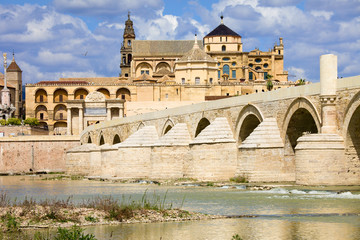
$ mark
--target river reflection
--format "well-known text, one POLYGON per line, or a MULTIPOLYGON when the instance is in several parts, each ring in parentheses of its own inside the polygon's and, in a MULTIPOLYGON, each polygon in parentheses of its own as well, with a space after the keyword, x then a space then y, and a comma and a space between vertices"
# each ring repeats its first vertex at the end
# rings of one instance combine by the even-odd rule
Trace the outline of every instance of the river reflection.
POLYGON ((9 197, 21 200, 26 196, 38 199, 53 198, 64 199, 72 195, 74 201, 81 201, 90 197, 110 195, 115 198, 130 197, 134 199, 140 199, 146 189, 150 197, 154 191, 158 194, 163 195, 167 192, 166 202, 172 202, 174 206, 180 206, 184 197, 186 198, 182 209, 212 214, 231 215, 254 215, 254 218, 227 219, 204 221, 180 222, 141 224, 126 224, 118 226, 105 226, 87 227, 86 232, 94 233, 97 239, 231 239, 234 234, 238 234, 244 239, 360 239, 360 193, 358 187, 349 188, 342 192, 337 192, 344 189, 340 187, 309 189, 299 189, 281 187, 267 191, 250 191, 234 189, 164 186, 87 181, 43 181, 36 177, 13 176, 0 177, 1 190, 6 191, 9 197))

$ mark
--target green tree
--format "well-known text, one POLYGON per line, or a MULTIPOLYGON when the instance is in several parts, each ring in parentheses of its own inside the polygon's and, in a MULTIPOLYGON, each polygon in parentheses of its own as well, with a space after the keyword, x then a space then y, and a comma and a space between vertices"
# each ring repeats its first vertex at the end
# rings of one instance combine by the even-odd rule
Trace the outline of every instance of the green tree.
POLYGON ((296 85, 305 85, 306 83, 306 79, 301 79, 303 78, 300 79, 296 81, 296 85))
POLYGON ((17 118, 10 118, 7 120, 7 124, 10 125, 21 125, 21 120, 17 118))
POLYGON ((27 124, 31 126, 38 126, 39 124, 39 122, 37 118, 28 118, 24 120, 24 124, 27 124))
POLYGON ((269 74, 267 75, 266 76, 267 82, 266 83, 266 87, 268 91, 271 91, 273 88, 273 84, 271 78, 272 80, 273 76, 269 74))

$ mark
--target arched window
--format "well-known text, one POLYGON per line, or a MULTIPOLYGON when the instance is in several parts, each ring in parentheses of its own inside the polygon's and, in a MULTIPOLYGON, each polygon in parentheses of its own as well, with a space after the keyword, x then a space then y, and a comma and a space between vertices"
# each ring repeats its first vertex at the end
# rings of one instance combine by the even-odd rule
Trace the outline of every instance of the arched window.
POLYGON ((226 46, 224 44, 222 47, 222 51, 226 51, 226 46))
POLYGON ((200 84, 200 79, 201 78, 197 77, 195 79, 195 84, 198 85, 200 84))
POLYGON ((227 64, 223 66, 223 74, 225 74, 229 75, 229 64, 228 66, 227 64))
POLYGON ((128 40, 128 46, 131 46, 131 40, 128 40))

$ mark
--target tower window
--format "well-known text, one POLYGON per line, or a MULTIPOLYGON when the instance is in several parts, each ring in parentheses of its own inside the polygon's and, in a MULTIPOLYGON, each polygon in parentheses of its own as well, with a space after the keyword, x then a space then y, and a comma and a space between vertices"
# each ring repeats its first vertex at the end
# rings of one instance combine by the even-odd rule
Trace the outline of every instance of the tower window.
POLYGON ((200 84, 200 79, 201 78, 197 77, 195 79, 195 84, 198 85, 200 84))
POLYGON ((40 113, 40 120, 43 120, 44 118, 44 114, 42 113, 40 113))
POLYGON ((125 100, 125 94, 122 94, 121 97, 122 100, 125 100))
POLYGON ((84 99, 84 95, 80 95, 80 99, 84 99))
POLYGON ((63 102, 63 95, 59 95, 59 102, 63 102))
POLYGON ((180 79, 182 80, 182 84, 185 84, 185 78, 180 79))
POLYGON ((255 61, 256 63, 260 63, 262 60, 260 58, 256 58, 255 61))
POLYGON ((128 40, 128 46, 131 46, 131 40, 128 40))
POLYGON ((222 42, 222 37, 220 37, 220 42, 222 42))
POLYGON ((226 51, 226 46, 224 44, 222 47, 222 51, 226 51))
POLYGON ((209 80, 211 85, 213 82, 213 78, 210 78, 209 80))
POLYGON ((59 114, 60 120, 63 120, 63 113, 61 113, 59 114))
POLYGON ((40 102, 43 102, 44 100, 43 95, 40 95, 40 102))

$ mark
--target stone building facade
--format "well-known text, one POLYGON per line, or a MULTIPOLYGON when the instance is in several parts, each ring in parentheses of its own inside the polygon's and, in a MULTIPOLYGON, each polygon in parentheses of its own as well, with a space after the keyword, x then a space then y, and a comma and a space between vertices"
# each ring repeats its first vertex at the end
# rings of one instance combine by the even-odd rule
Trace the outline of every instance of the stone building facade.
MULTIPOLYGON (((121 60, 120 67, 123 75, 116 77, 92 78, 62 78, 57 81, 42 81, 35 84, 26 84, 26 117, 37 117, 43 126, 48 126, 50 133, 64 133, 64 129, 68 128, 67 114, 69 101, 85 99, 88 94, 95 91, 101 92, 105 97, 107 101, 118 99, 125 100, 124 107, 124 116, 129 116, 216 99, 267 91, 265 78, 267 74, 273 76, 274 90, 295 86, 293 82, 287 81, 287 72, 283 72, 283 48, 282 39, 279 46, 275 46, 272 52, 262 52, 257 50, 247 53, 242 51, 241 37, 222 23, 205 37, 203 41, 197 39, 193 40, 136 40, 133 23, 129 14, 125 26, 121 51, 121 60)), ((79 130, 69 131, 76 135, 79 130)))

